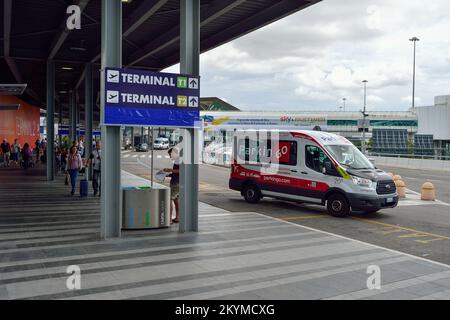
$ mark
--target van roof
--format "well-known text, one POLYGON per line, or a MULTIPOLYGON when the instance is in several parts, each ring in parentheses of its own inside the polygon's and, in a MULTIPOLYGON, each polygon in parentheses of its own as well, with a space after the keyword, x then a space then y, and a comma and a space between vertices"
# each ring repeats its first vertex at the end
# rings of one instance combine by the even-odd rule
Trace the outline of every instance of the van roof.
MULTIPOLYGON (((284 136, 289 135, 289 136, 303 138, 311 140, 323 145, 346 145, 353 144, 349 140, 342 136, 332 133, 323 131, 307 130, 275 130, 280 134, 280 136, 284 136)), ((248 130, 236 130, 237 132, 244 131, 248 132, 255 131, 276 131, 274 130, 254 129, 248 130)))

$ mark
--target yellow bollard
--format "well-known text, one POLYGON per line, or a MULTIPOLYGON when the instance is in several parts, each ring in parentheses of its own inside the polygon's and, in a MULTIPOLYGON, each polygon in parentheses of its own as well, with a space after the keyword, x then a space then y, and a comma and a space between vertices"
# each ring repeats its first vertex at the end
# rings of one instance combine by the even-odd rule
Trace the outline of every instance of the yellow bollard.
POLYGON ((397 191, 399 198, 406 198, 406 185, 404 181, 402 180, 394 180, 395 186, 396 184, 397 191))
POLYGON ((430 182, 426 182, 422 185, 421 192, 421 198, 422 200, 431 201, 435 201, 436 197, 435 196, 435 190, 434 185, 430 182))

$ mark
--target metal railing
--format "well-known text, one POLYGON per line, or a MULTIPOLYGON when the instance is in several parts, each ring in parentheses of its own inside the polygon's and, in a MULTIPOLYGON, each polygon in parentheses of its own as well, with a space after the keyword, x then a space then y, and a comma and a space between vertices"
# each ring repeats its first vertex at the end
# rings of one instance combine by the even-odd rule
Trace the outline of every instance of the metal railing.
POLYGON ((450 156, 431 155, 427 155, 407 154, 399 154, 385 153, 369 152, 368 155, 371 156, 389 157, 400 158, 420 159, 425 160, 423 159, 434 160, 445 160, 449 161, 450 160, 450 156))

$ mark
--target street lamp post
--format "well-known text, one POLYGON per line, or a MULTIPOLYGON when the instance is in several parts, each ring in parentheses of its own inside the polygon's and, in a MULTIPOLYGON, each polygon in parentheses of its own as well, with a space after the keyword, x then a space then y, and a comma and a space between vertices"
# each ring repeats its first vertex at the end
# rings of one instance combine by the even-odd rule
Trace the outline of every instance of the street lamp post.
POLYGON ((362 141, 362 150, 363 154, 366 154, 366 134, 365 136, 366 128, 366 116, 367 118, 366 109, 366 103, 367 89, 367 85, 368 81, 367 80, 363 80, 364 88, 364 100, 363 113, 362 111, 363 117, 363 123, 362 128, 363 132, 362 141))
POLYGON ((416 42, 419 41, 420 41, 420 39, 416 37, 412 37, 414 38, 409 39, 409 41, 412 41, 414 45, 413 63, 413 83, 412 100, 412 108, 415 108, 415 70, 416 52, 416 42))
POLYGON ((346 101, 347 99, 346 98, 342 98, 343 102, 343 110, 345 113, 346 101))

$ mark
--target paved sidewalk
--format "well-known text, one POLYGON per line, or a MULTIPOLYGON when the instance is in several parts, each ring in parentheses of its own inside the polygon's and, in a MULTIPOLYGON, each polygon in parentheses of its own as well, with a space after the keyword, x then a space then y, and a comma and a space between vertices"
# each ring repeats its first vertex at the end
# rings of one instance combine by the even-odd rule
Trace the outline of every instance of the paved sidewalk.
POLYGON ((450 299, 450 267, 374 246, 307 228, 251 212, 232 213, 200 203, 200 232, 182 234, 170 229, 162 229, 138 234, 128 233, 126 238, 104 241, 98 240, 98 200, 93 198, 85 200, 66 198, 65 188, 58 183, 48 183, 36 179, 29 183, 13 182, 0 185, 0 202, 8 204, 0 209, 0 299, 425 299, 450 299), (81 269, 81 290, 69 291, 66 286, 67 277, 66 270, 69 265, 78 265, 81 269), (368 290, 366 284, 369 275, 365 272, 370 264, 381 268, 381 290, 368 290), (32 200, 10 201, 12 195, 18 198, 20 193, 32 200), (27 210, 20 210, 25 205, 27 210))

